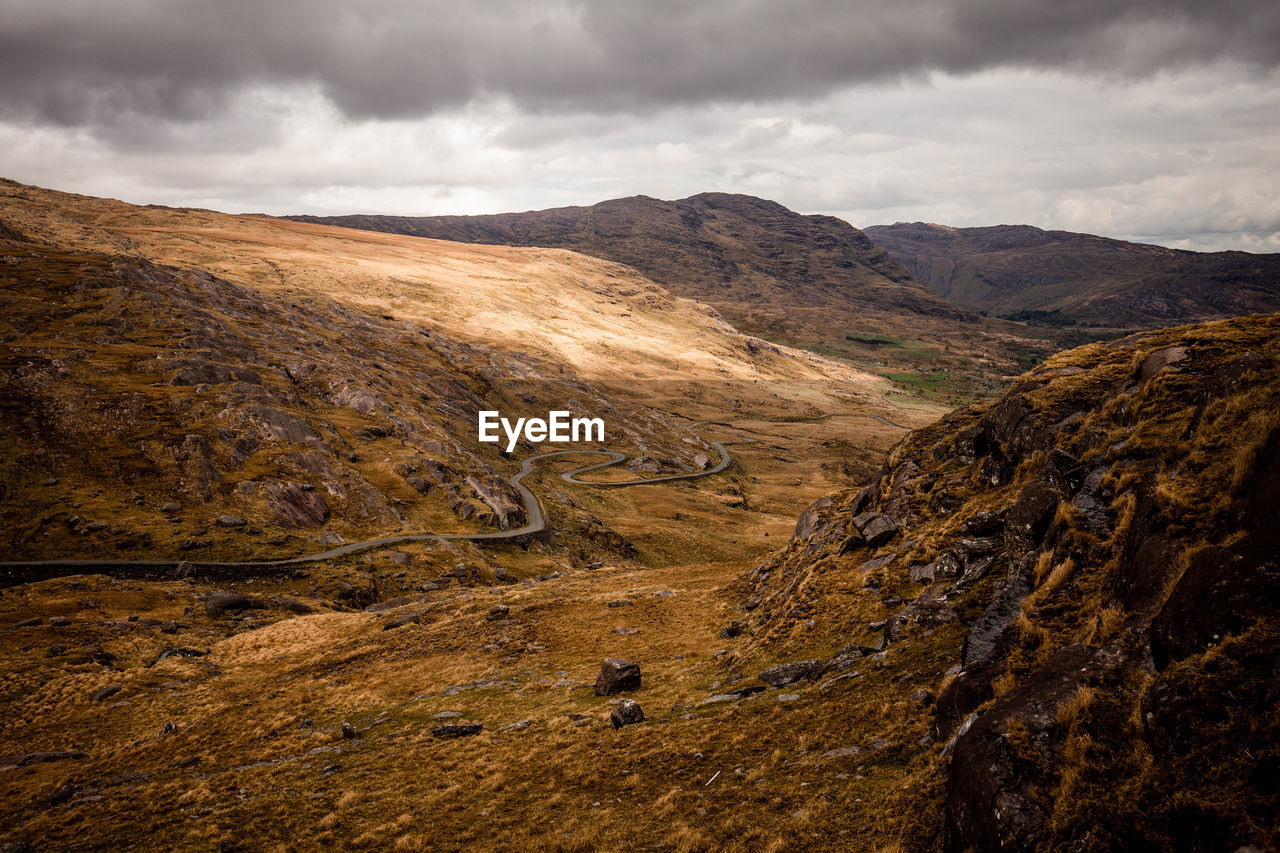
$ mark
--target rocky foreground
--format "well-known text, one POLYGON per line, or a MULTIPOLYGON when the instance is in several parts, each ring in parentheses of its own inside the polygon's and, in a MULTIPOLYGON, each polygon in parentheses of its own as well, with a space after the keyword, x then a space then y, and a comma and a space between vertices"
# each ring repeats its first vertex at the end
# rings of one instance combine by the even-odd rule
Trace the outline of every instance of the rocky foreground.
POLYGON ((792 664, 804 678, 825 678, 854 666, 890 667, 905 679, 933 682, 912 696, 932 707, 933 728, 903 755, 933 767, 938 809, 921 809, 914 817, 916 844, 954 849, 1272 849, 1280 838, 1280 718, 1277 714, 1280 622, 1280 317, 1270 315, 1150 333, 1060 354, 1016 382, 1006 397, 991 405, 965 408, 904 439, 869 486, 821 499, 804 513, 789 548, 751 573, 744 631, 755 635, 746 656, 817 646, 816 631, 837 653, 792 664))

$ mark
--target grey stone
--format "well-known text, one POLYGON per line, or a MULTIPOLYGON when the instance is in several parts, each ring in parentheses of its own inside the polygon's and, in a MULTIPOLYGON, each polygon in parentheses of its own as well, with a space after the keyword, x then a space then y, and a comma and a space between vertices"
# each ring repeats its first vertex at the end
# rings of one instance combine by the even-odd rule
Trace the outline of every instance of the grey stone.
POLYGON ((639 689, 642 683, 640 667, 634 662, 619 658, 606 658, 603 662, 595 684, 595 694, 599 696, 605 696, 628 690, 639 689))
POLYGON ((644 712, 637 703, 629 699, 623 699, 611 712, 610 719, 614 728, 619 729, 624 726, 644 722, 644 712))
POLYGON ((771 686, 779 687, 791 684, 810 677, 822 668, 822 662, 817 660, 803 660, 780 664, 763 670, 759 675, 760 679, 771 686))

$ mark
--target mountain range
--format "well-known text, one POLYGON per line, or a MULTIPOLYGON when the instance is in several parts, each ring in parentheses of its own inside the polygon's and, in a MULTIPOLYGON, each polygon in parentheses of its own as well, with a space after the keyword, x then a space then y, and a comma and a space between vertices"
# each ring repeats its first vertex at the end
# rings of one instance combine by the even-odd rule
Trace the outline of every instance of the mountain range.
POLYGON ((933 292, 960 307, 980 313, 1041 325, 1099 333, 1144 329, 1280 310, 1280 254, 1255 254, 1237 251, 1201 253, 1063 231, 1048 231, 1024 225, 959 228, 916 222, 866 228, 865 234, 933 292))
POLYGON ((999 378, 1061 347, 1058 335, 980 316, 931 292, 861 232, 835 217, 798 214, 772 201, 744 195, 705 193, 670 202, 641 196, 601 202, 597 205, 484 216, 384 216, 292 217, 301 221, 473 243, 564 248, 629 265, 676 294, 710 305, 738 328, 765 339, 846 358, 865 368, 945 370, 965 368, 948 377, 974 392, 995 388, 999 378))

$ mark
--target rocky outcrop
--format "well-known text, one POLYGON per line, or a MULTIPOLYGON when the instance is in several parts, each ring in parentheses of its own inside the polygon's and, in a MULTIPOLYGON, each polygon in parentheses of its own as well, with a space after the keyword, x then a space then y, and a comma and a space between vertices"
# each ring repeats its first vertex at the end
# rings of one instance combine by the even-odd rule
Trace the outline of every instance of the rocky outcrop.
POLYGON ((928 667, 937 687, 932 736, 920 742, 941 759, 942 820, 919 830, 947 849, 1234 849, 1246 843, 1263 850, 1277 842, 1276 822, 1257 817, 1280 810, 1280 790, 1271 767, 1280 766, 1280 723, 1274 714, 1280 642, 1280 355, 1280 317, 1258 317, 1150 334, 1061 354, 1015 382, 1009 394, 995 403, 962 409, 904 439, 869 486, 818 500, 805 511, 787 548, 749 573, 740 619, 751 640, 744 652, 778 656, 794 637, 824 628, 845 643, 819 670, 896 664, 908 678, 928 667), (872 611, 888 605, 894 612, 862 629, 843 609, 867 600, 872 611), (940 662, 933 651, 939 644, 954 651, 940 662))
POLYGON ((505 530, 521 527, 526 522, 526 514, 520 494, 507 479, 491 474, 467 477, 466 482, 476 494, 493 511, 498 529, 505 530))

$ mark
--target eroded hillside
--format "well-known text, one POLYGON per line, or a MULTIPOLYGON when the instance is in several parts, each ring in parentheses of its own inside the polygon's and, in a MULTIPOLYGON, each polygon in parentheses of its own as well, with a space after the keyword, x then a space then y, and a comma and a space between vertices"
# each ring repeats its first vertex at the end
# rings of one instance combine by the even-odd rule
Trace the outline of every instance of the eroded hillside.
MULTIPOLYGON (((1276 564, 1280 434, 1280 318, 1262 316, 1156 332, 1059 354, 1021 380, 996 404, 960 410, 901 442, 870 486, 819 500, 803 515, 789 549, 753 570, 748 600, 749 655, 776 657, 781 649, 813 659, 807 674, 886 669, 916 708, 910 742, 894 744, 894 760, 915 771, 913 788, 931 792, 932 808, 903 801, 917 816, 910 847, 940 844, 950 849, 1230 849, 1276 845, 1280 807, 1280 719, 1276 717, 1280 582, 1276 564)), ((860 702, 852 687, 843 701, 860 702)))

